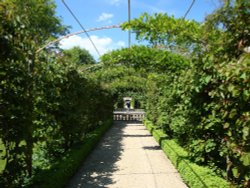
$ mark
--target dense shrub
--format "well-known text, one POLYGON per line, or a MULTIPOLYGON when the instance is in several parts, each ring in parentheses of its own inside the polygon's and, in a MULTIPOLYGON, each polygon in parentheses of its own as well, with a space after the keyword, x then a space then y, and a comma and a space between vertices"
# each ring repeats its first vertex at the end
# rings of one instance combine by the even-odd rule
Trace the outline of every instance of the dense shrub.
POLYGON ((0 187, 19 187, 27 183, 32 175, 34 170, 49 168, 53 163, 61 158, 66 151, 70 149, 73 145, 83 140, 88 132, 94 129, 112 116, 113 104, 112 96, 108 91, 103 89, 96 81, 85 77, 81 68, 82 64, 78 64, 67 61, 70 59, 57 49, 50 48, 38 53, 37 49, 44 45, 47 41, 65 33, 65 28, 60 24, 60 20, 55 15, 55 4, 50 0, 44 0, 40 1, 32 0, 23 1, 15 0, 0 1, 0 81, 0 139, 3 144, 1 154, 2 158, 7 163, 0 175, 0 187))
POLYGON ((189 187, 194 188, 205 187, 209 188, 218 187, 225 188, 231 186, 228 184, 230 183, 225 180, 217 176, 217 174, 213 172, 213 170, 208 167, 203 167, 198 165, 194 163, 188 159, 188 152, 183 149, 174 139, 169 139, 168 135, 165 134, 162 130, 158 129, 156 129, 157 127, 153 125, 150 121, 146 120, 145 119, 144 123, 146 127, 152 134, 157 141, 161 146, 161 147, 165 153, 178 170, 183 179, 187 184, 189 187))
POLYGON ((154 49, 158 48, 161 51, 167 51, 184 56, 189 57, 190 61, 180 63, 176 57, 168 61, 169 58, 159 58, 147 79, 146 96, 147 117, 157 126, 162 128, 169 136, 177 139, 179 143, 187 149, 190 159, 202 165, 210 165, 219 175, 232 182, 241 186, 248 187, 250 183, 250 145, 249 112, 250 114, 249 61, 250 32, 249 13, 250 2, 246 0, 232 1, 228 0, 223 2, 221 7, 206 17, 205 22, 201 24, 194 21, 189 21, 182 19, 176 19, 165 14, 155 14, 151 16, 146 13, 128 23, 123 24, 124 29, 131 29, 135 31, 139 40, 147 40, 154 49), (159 69, 157 68, 158 64, 167 64, 167 68, 163 66, 159 69))
POLYGON ((113 123, 112 119, 105 121, 102 125, 98 127, 93 131, 89 132, 86 136, 82 141, 75 145, 66 152, 65 152, 63 157, 52 164, 50 168, 46 169, 38 170, 34 176, 33 181, 26 187, 53 188, 59 188, 63 187, 67 184, 69 180, 76 172, 82 164, 83 162, 98 142, 103 134, 111 127, 113 123))
POLYGON ((218 63, 211 67, 212 62, 211 59, 204 59, 202 67, 199 62, 196 62, 187 69, 183 69, 179 75, 174 72, 170 72, 166 75, 157 74, 147 80, 147 117, 155 124, 160 127, 171 137, 177 138, 179 143, 187 149, 192 160, 200 164, 209 165, 219 174, 227 179, 247 187, 249 183, 249 153, 250 149, 249 144, 250 139, 249 128, 249 89, 249 54, 243 54, 240 58, 228 62, 218 63), (172 81, 169 77, 173 77, 172 81))

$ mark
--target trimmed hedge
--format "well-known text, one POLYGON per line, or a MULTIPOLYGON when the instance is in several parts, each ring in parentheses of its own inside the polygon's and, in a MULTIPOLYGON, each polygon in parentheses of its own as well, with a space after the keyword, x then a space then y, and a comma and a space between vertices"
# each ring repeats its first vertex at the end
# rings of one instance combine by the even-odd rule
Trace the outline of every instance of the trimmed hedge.
POLYGON ((85 138, 84 141, 74 147, 69 151, 66 153, 64 157, 50 168, 51 169, 41 171, 35 175, 32 185, 27 186, 29 187, 38 188, 61 188, 65 186, 76 172, 88 155, 95 147, 101 138, 108 129, 113 125, 113 120, 109 120, 102 125, 92 132, 88 133, 85 138))
POLYGON ((181 147, 172 139, 167 139, 167 135, 161 130, 152 125, 153 124, 149 121, 147 120, 143 122, 146 127, 157 141, 160 145, 162 149, 167 156, 171 161, 177 169, 182 177, 189 187, 194 188, 215 188, 213 187, 225 188, 230 187, 230 183, 223 179, 219 177, 210 168, 206 167, 200 166, 192 162, 188 159, 188 153, 181 147))

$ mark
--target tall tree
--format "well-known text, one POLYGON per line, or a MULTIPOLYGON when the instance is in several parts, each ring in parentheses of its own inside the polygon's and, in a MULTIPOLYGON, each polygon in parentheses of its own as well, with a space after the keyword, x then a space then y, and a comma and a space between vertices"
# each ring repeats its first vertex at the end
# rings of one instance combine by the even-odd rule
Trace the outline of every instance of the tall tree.
POLYGON ((4 145, 6 152, 4 158, 6 161, 6 166, 2 175, 1 179, 7 187, 11 187, 18 182, 23 181, 23 177, 27 174, 31 175, 32 167, 33 130, 34 129, 33 122, 34 97, 35 76, 39 71, 38 67, 39 63, 36 51, 39 47, 43 45, 46 41, 56 37, 61 34, 65 33, 65 28, 61 25, 60 20, 55 14, 55 3, 51 0, 28 0, 24 1, 16 0, 4 0, 0 2, 0 59, 1 63, 0 68, 0 92, 0 137, 4 145))
POLYGON ((95 64, 96 62, 91 54, 85 49, 78 47, 73 47, 73 48, 66 50, 63 51, 63 52, 65 55, 68 61, 69 61, 74 64, 83 65, 95 64))

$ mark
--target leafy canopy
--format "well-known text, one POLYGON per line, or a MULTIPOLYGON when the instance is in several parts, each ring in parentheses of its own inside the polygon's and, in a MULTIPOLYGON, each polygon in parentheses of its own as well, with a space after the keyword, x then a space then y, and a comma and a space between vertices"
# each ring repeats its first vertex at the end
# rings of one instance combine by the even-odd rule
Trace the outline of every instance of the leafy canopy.
POLYGON ((85 49, 83 49, 79 47, 74 47, 72 48, 67 50, 63 50, 63 52, 65 56, 68 60, 69 61, 73 63, 73 64, 84 65, 95 64, 96 62, 91 54, 85 49))

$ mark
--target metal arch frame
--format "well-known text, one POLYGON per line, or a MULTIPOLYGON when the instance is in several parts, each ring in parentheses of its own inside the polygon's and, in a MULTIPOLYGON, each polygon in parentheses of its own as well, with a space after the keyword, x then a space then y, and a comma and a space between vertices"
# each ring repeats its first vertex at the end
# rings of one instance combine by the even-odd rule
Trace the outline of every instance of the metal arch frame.
POLYGON ((117 25, 106 26, 94 28, 86 29, 88 30, 83 30, 76 32, 68 34, 54 40, 49 42, 42 47, 37 50, 36 53, 38 53, 47 47, 64 39, 72 36, 77 35, 84 33, 100 30, 109 29, 120 28, 121 26, 121 24, 117 24, 117 25))

